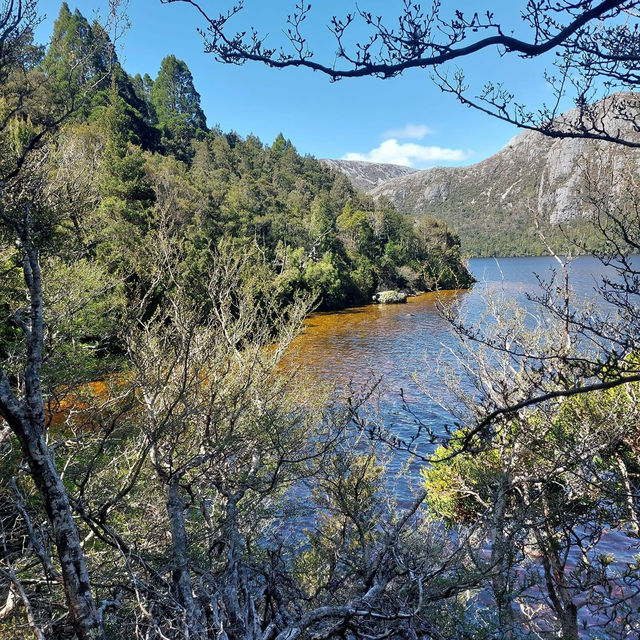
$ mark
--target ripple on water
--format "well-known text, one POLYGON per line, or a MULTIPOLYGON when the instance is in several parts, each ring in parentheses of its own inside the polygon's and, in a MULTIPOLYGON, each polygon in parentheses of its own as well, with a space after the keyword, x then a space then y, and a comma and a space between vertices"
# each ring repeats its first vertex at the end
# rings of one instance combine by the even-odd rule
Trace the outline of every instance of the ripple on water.
MULTIPOLYGON (((415 416, 439 433, 443 433, 445 425, 451 424, 452 417, 424 394, 414 378, 419 377, 426 386, 438 380, 429 372, 438 358, 452 358, 449 349, 456 349, 457 339, 450 325, 439 313, 438 306, 456 301, 464 307, 466 318, 472 322, 484 311, 487 292, 506 299, 525 301, 525 295, 535 291, 538 286, 538 276, 548 281, 559 264, 553 257, 528 258, 473 259, 468 264, 477 282, 471 290, 429 293, 409 298, 406 304, 388 305, 369 305, 333 312, 312 314, 305 323, 304 331, 294 343, 284 362, 284 367, 297 367, 317 385, 330 385, 341 393, 351 387, 364 388, 381 379, 379 405, 382 420, 401 435, 410 435, 414 430, 414 417, 402 411, 401 389, 415 416)), ((572 261, 569 268, 572 285, 580 296, 591 296, 600 277, 606 273, 601 263, 592 257, 581 257, 572 261)))
MULTIPOLYGON (((285 367, 295 367, 319 386, 331 385, 337 395, 367 390, 377 384, 374 402, 370 403, 372 419, 376 419, 402 437, 411 437, 416 431, 416 418, 439 433, 444 433, 444 425, 451 422, 451 417, 440 407, 426 396, 416 382, 415 377, 424 377, 429 359, 435 360, 445 346, 453 340, 451 328, 438 311, 438 306, 464 297, 468 292, 447 291, 438 293, 429 293, 409 298, 406 304, 386 305, 369 305, 336 312, 312 314, 305 323, 304 331, 295 342, 285 361, 285 367), (403 397, 411 408, 411 413, 403 410, 403 397)), ((402 465, 399 458, 392 467, 402 465)), ((425 440, 425 447, 433 448, 425 440)))

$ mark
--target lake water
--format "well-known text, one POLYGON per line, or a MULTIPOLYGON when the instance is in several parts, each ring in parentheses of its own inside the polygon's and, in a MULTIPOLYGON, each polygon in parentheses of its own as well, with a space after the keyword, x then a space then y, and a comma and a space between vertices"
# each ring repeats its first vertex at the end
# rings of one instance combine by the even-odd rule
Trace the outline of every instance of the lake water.
MULTIPOLYGON (((451 414, 428 397, 420 388, 438 383, 431 379, 433 366, 437 360, 450 358, 457 339, 450 325, 439 312, 439 305, 454 301, 464 308, 466 317, 472 321, 484 310, 487 293, 507 299, 515 298, 527 305, 526 296, 539 289, 539 278, 549 281, 560 265, 552 257, 524 258, 471 259, 468 266, 478 282, 470 290, 429 293, 410 298, 405 305, 370 305, 329 313, 315 313, 307 320, 304 331, 295 344, 293 362, 318 385, 334 385, 337 391, 369 388, 377 383, 375 408, 381 421, 395 433, 407 438, 416 432, 416 420, 443 435, 452 424, 451 414)), ((593 256, 575 258, 569 265, 571 287, 582 297, 594 297, 599 280, 605 272, 603 265, 593 256)))
MULTIPOLYGON (((317 313, 308 318, 303 334, 298 338, 289 363, 306 372, 318 386, 330 385, 338 392, 369 388, 380 380, 369 418, 372 423, 378 422, 406 440, 416 433, 416 424, 423 424, 438 434, 445 435, 447 427, 455 426, 449 410, 432 400, 421 388, 437 386, 440 382, 431 372, 436 360, 450 357, 450 349, 456 349, 457 339, 451 326, 440 314, 439 305, 454 302, 460 305, 469 321, 477 319, 485 308, 488 294, 495 298, 516 299, 535 313, 535 305, 527 297, 540 291, 540 279, 550 282, 559 265, 553 257, 529 258, 473 259, 468 266, 477 280, 471 290, 426 294, 411 298, 405 305, 371 305, 349 309, 335 313, 317 313)), ((598 284, 607 271, 594 257, 578 257, 568 267, 571 287, 580 299, 596 297, 598 284)), ((640 550, 639 542, 614 529, 605 533, 591 555, 612 554, 617 558, 615 567, 624 569, 640 550)), ((390 465, 390 471, 398 471, 394 485, 400 504, 410 504, 411 487, 420 481, 419 470, 424 464, 417 458, 409 466, 409 473, 402 472, 407 461, 397 455, 390 465)), ((585 638, 600 637, 602 621, 584 608, 578 614, 585 638)), ((417 441, 419 452, 428 456, 435 446, 426 436, 417 441)), ((570 557, 579 558, 575 549, 570 557)), ((640 258, 634 258, 635 265, 640 264, 640 258)))

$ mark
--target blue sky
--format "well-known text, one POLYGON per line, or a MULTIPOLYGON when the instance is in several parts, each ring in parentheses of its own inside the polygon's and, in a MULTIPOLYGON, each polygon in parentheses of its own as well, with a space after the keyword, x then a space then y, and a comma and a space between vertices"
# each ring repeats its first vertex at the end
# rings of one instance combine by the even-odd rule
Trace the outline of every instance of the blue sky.
MULTIPOLYGON (((323 75, 300 69, 274 70, 259 64, 223 65, 204 53, 201 39, 195 29, 204 24, 193 8, 181 3, 164 5, 158 0, 129 0, 128 14, 132 25, 120 43, 119 55, 128 73, 156 75, 163 57, 172 53, 186 61, 193 75, 210 126, 217 124, 225 131, 234 130, 244 136, 253 132, 269 145, 281 131, 292 141, 300 152, 318 157, 364 159, 392 162, 423 168, 439 165, 471 164, 498 152, 518 131, 513 127, 461 105, 452 96, 444 94, 430 81, 428 71, 412 70, 401 77, 388 80, 369 78, 353 79, 332 83, 323 75)), ((516 58, 501 58, 494 52, 483 54, 465 62, 466 76, 479 87, 485 80, 504 81, 526 103, 535 107, 549 92, 542 75, 543 61, 523 61, 516 58)), ((282 30, 288 13, 293 9, 296 0, 247 0, 244 14, 235 21, 239 30, 252 23, 269 36, 268 43, 279 44, 283 42, 282 30)), ((325 25, 332 14, 343 15, 356 4, 350 0, 317 0, 305 25, 312 48, 319 58, 327 61, 333 58, 333 40, 325 25)), ((35 36, 39 42, 48 42, 61 2, 57 0, 40 0, 40 11, 47 15, 35 36)), ((493 0, 489 5, 492 11, 517 27, 520 22, 518 9, 524 2, 513 0, 493 0)), ((390 17, 398 15, 401 0, 359 0, 359 6, 390 17)), ((107 0, 68 0, 71 10, 77 8, 89 19, 97 12, 106 13, 107 0)), ((488 6, 468 0, 442 0, 445 11, 457 8, 472 12, 488 6)), ((202 0, 203 7, 231 6, 232 0, 202 0)))

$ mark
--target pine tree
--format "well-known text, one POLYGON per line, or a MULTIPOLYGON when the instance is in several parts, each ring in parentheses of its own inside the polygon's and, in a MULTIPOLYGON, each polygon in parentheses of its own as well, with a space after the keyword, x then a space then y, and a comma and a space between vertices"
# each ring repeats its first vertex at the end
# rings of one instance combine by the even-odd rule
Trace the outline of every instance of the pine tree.
POLYGON ((278 158, 285 154, 286 151, 293 148, 293 146, 290 140, 286 139, 282 133, 279 133, 273 143, 271 147, 271 151, 272 155, 278 158))
POLYGON ((145 168, 145 157, 141 148, 132 144, 130 138, 131 121, 130 112, 125 101, 118 94, 114 79, 109 97, 110 103, 102 114, 101 123, 106 139, 106 145, 101 165, 100 188, 102 200, 97 213, 103 220, 101 233, 95 244, 97 249, 98 258, 113 272, 130 275, 136 272, 136 254, 152 226, 152 206, 155 194, 148 180, 145 168))
POLYGON ((190 145, 191 140, 195 138, 201 138, 207 130, 206 119, 200 105, 200 95, 195 89, 192 75, 186 64, 172 55, 167 57, 162 61, 159 73, 150 90, 150 98, 163 134, 162 142, 166 150, 182 160, 190 160, 192 156, 190 145))
POLYGON ((86 91, 87 87, 94 89, 105 88, 108 84, 108 76, 113 54, 112 46, 106 33, 102 28, 95 30, 77 8, 72 14, 67 2, 63 2, 59 15, 54 25, 54 32, 50 46, 43 62, 43 68, 55 81, 61 97, 68 98, 77 95, 80 90, 86 91))
MULTIPOLYGON (((123 107, 127 112, 126 116, 128 120, 127 132, 129 141, 141 147, 146 150, 155 151, 160 148, 160 132, 156 126, 156 119, 153 107, 150 102, 148 91, 145 85, 145 79, 132 78, 122 67, 119 62, 115 60, 112 72, 117 93, 124 103, 123 107)), ((96 106, 109 107, 112 103, 113 99, 110 90, 101 92, 93 101, 96 106)))

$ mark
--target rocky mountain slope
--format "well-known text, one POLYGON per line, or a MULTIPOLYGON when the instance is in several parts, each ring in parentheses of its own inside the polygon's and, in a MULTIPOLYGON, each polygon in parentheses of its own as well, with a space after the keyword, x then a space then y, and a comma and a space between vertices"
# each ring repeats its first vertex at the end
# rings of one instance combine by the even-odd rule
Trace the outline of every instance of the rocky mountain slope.
POLYGON ((418 171, 408 167, 391 164, 377 163, 373 163, 361 161, 338 160, 330 159, 320 159, 319 162, 335 170, 346 174, 356 189, 367 192, 384 183, 394 178, 406 176, 418 171))
MULTIPOLYGON (((628 179, 627 171, 637 172, 640 166, 640 150, 616 144, 576 138, 550 138, 536 132, 526 131, 517 135, 497 154, 475 165, 464 167, 440 167, 398 176, 381 183, 368 191, 376 198, 388 198, 402 211, 415 215, 429 214, 443 220, 459 233, 464 250, 472 255, 520 255, 545 253, 545 246, 535 226, 535 218, 546 237, 559 251, 571 244, 566 239, 567 228, 589 246, 595 246, 599 237, 585 219, 588 209, 585 203, 585 174, 593 176, 600 195, 613 196, 620 193, 628 179)), ((611 105, 618 99, 636 102, 640 113, 640 94, 619 94, 600 103, 600 122, 609 131, 619 131, 622 137, 640 141, 640 132, 611 105)), ((560 117, 568 121, 575 120, 578 112, 570 111, 560 117)), ((350 168, 342 160, 340 169, 351 176, 350 168)), ((361 180, 362 168, 358 166, 358 179, 361 180)))

